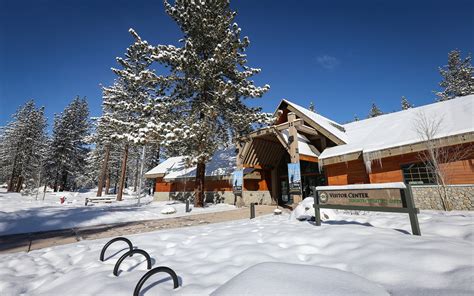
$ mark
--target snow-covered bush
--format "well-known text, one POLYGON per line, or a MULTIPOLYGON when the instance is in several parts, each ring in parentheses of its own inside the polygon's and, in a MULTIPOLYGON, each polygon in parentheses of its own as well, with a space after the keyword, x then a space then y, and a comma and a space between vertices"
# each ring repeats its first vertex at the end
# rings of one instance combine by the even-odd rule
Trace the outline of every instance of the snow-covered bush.
MULTIPOLYGON (((313 206, 314 204, 314 197, 307 197, 297 205, 297 207, 293 210, 291 214, 290 219, 295 220, 299 220, 301 221, 314 219, 315 215, 315 210, 313 206)), ((321 220, 330 220, 334 219, 337 215, 336 211, 331 209, 321 209, 321 220)))
POLYGON ((175 208, 171 206, 168 206, 166 207, 161 210, 161 214, 173 214, 177 212, 176 208, 175 208))

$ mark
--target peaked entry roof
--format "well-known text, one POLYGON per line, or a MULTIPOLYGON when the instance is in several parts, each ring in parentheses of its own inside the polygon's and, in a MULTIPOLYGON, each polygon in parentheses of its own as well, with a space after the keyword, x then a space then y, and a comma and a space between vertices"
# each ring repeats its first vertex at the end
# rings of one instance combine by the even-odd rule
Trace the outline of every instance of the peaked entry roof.
POLYGON ((474 94, 445 101, 387 114, 346 124, 340 124, 287 100, 282 100, 277 111, 281 108, 282 103, 286 103, 297 115, 304 118, 306 122, 325 135, 329 134, 334 138, 340 140, 337 146, 327 148, 317 157, 321 160, 358 152, 363 154, 423 142, 416 130, 417 122, 422 115, 431 120, 440 120, 440 125, 435 138, 441 138, 474 132, 474 94))

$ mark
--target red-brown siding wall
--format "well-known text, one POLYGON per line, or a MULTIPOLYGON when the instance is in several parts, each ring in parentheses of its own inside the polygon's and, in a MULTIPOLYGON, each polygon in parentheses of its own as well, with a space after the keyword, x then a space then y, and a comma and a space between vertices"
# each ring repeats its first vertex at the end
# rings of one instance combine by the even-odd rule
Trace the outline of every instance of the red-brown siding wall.
POLYGON ((328 185, 337 185, 358 184, 369 183, 369 178, 366 172, 365 166, 362 160, 355 160, 344 163, 339 163, 331 165, 325 166, 324 168, 327 177, 328 185))
MULTIPOLYGON (((327 175, 328 185, 340 185, 364 183, 375 183, 398 182, 403 182, 403 176, 401 166, 405 164, 420 162, 419 153, 411 153, 382 159, 381 166, 376 160, 372 166, 372 172, 369 174, 366 173, 365 166, 362 159, 346 162, 348 163, 340 163, 326 166, 325 169, 327 175)), ((474 184, 474 155, 464 160, 443 164, 446 169, 449 184, 474 184)))
MULTIPOLYGON (((179 181, 175 182, 167 182, 162 179, 164 178, 157 178, 155 185, 155 192, 171 192, 190 191, 194 191, 194 180, 189 180, 186 182, 179 181)), ((271 189, 270 181, 271 183, 271 174, 263 170, 260 171, 262 178, 261 180, 247 179, 244 180, 244 189, 248 191, 265 191, 271 189)), ((205 185, 205 191, 232 191, 232 187, 228 180, 206 180, 205 185)))

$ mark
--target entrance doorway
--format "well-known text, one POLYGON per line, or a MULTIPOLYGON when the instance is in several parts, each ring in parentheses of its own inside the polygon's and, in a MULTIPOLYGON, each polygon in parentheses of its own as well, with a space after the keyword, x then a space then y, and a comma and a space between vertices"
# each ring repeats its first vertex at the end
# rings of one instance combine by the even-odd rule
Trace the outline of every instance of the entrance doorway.
MULTIPOLYGON (((305 161, 300 161, 301 176, 302 188, 302 195, 303 199, 310 196, 315 196, 310 187, 317 186, 322 186, 327 185, 325 175, 323 171, 319 171, 318 163, 305 161)), ((279 182, 279 190, 278 203, 281 205, 289 205, 293 204, 293 197, 289 193, 289 186, 287 164, 288 166, 289 157, 283 157, 280 163, 278 168, 279 182)))

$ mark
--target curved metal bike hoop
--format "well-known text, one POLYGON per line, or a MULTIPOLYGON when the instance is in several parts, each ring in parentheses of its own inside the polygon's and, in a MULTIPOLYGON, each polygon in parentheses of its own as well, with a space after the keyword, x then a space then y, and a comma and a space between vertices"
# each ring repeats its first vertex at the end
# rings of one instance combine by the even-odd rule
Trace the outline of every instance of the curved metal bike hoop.
POLYGON ((113 274, 116 276, 118 276, 118 270, 120 266, 120 265, 127 256, 130 256, 130 258, 133 254, 138 253, 144 255, 147 261, 147 269, 151 269, 152 264, 151 263, 151 259, 149 255, 146 251, 139 249, 136 249, 129 251, 121 256, 116 263, 114 267, 113 274))
POLYGON ((153 275, 160 272, 164 272, 168 274, 172 277, 174 286, 174 289, 178 288, 179 286, 177 274, 170 268, 164 266, 160 266, 152 269, 147 272, 139 281, 136 286, 134 292, 133 296, 139 296, 140 292, 141 289, 146 280, 152 276, 153 275))
POLYGON ((130 251, 134 250, 133 249, 133 246, 130 240, 126 238, 122 237, 118 237, 111 240, 107 243, 104 246, 101 252, 100 257, 100 261, 104 261, 105 252, 109 246, 115 242, 119 241, 123 241, 127 243, 129 247, 130 251))

